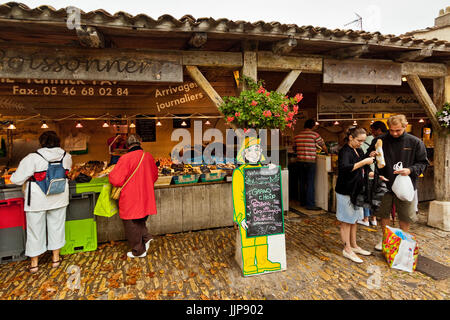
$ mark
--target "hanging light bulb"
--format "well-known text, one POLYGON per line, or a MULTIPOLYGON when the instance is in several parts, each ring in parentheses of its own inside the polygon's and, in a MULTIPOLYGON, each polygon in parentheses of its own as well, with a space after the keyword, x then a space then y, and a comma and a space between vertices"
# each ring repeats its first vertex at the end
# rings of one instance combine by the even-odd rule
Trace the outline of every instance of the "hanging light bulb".
POLYGON ((134 123, 134 121, 131 121, 131 124, 128 126, 131 128, 135 128, 136 126, 134 123))
POLYGON ((315 125, 319 125, 321 124, 317 121, 316 120, 315 125))
POLYGON ((356 120, 354 120, 353 123, 354 126, 357 126, 358 124, 356 120))
POLYGON ((44 120, 41 126, 42 129, 46 129, 50 127, 46 124, 46 123, 44 120))
POLYGON ((82 126, 81 121, 78 121, 76 125, 76 128, 83 128, 83 124, 82 126))
POLYGON ((156 126, 162 126, 162 124, 158 119, 158 123, 157 121, 156 126))
POLYGON ((10 125, 6 128, 12 130, 16 129, 16 126, 12 123, 14 122, 10 122, 10 125))
POLYGON ((209 118, 205 123, 205 125, 211 125, 210 120, 209 122, 209 118))
POLYGON ((109 126, 109 124, 107 122, 106 120, 102 126, 104 128, 108 128, 109 126))
POLYGON ((406 80, 408 79, 404 76, 400 79, 404 82, 408 81, 406 80))
POLYGON ((339 121, 335 121, 334 124, 335 125, 339 125, 340 124, 339 121))
POLYGON ((183 119, 183 123, 182 121, 181 126, 187 126, 187 124, 183 119))
POLYGON ((419 123, 424 123, 425 122, 423 118, 422 117, 419 121, 419 123))

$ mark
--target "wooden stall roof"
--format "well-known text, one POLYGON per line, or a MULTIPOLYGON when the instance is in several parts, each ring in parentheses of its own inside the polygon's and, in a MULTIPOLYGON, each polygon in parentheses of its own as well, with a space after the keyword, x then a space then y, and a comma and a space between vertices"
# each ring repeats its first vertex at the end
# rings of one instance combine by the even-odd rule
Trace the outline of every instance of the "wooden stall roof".
MULTIPOLYGON (((368 45, 368 48, 360 58, 389 59, 392 54, 424 49, 431 50, 432 54, 421 60, 425 62, 445 62, 450 56, 450 42, 438 39, 419 39, 409 34, 398 36, 390 34, 384 35, 378 32, 371 32, 352 30, 330 29, 318 27, 259 21, 252 23, 244 21, 234 21, 227 19, 197 18, 187 15, 177 19, 169 15, 163 15, 155 19, 145 14, 132 15, 122 11, 112 14, 100 9, 95 11, 85 12, 81 11, 81 25, 97 27, 109 41, 112 47, 123 48, 131 48, 136 47, 181 50, 188 49, 187 42, 194 33, 207 33, 207 42, 196 50, 217 51, 241 51, 241 40, 258 40, 258 50, 270 50, 275 42, 285 39, 295 39, 298 43, 289 54, 317 54, 325 56, 337 49, 358 45, 368 45)), ((75 30, 68 30, 66 26, 67 14, 66 9, 57 10, 47 5, 32 8, 20 3, 10 2, 0 5, 0 41, 20 41, 31 43, 47 43, 63 45, 74 45, 78 40, 75 30)))
MULTIPOLYGON (((359 52, 357 58, 392 60, 400 62, 413 61, 444 63, 450 59, 450 42, 437 39, 418 39, 411 35, 386 35, 376 32, 334 29, 259 21, 253 23, 226 19, 197 18, 187 15, 177 19, 169 15, 163 15, 155 19, 145 14, 132 15, 125 12, 109 13, 102 9, 89 12, 81 12, 80 23, 83 28, 91 27, 104 37, 104 47, 116 49, 141 49, 189 52, 212 52, 237 53, 242 51, 244 43, 249 42, 259 52, 273 52, 277 44, 290 46, 289 51, 280 55, 336 58, 337 52, 352 52, 352 48, 359 52)), ((96 87, 95 100, 92 96, 80 94, 89 90, 90 82, 72 84, 30 83, 30 79, 15 79, 12 83, 0 78, 0 112, 2 116, 10 115, 39 114, 54 118, 75 113, 87 116, 98 116, 107 112, 113 115, 143 113, 163 116, 166 112, 179 113, 174 106, 159 111, 160 104, 184 98, 186 95, 157 97, 154 90, 167 90, 172 83, 151 84, 144 82, 121 82, 105 88, 96 87), (43 86, 57 86, 57 92, 50 91, 42 95, 43 86), (71 89, 78 93, 73 97, 69 94, 71 89), (126 89, 127 96, 119 96, 126 89), (37 96, 28 92, 40 92, 37 96), (108 96, 112 89, 113 96, 108 96)), ((0 46, 21 45, 62 47, 67 49, 84 47, 76 30, 67 28, 68 13, 65 8, 57 10, 47 5, 31 8, 21 3, 11 2, 0 5, 0 46)), ((232 72, 224 67, 199 67, 219 95, 234 95, 237 91, 232 72)), ((325 87, 333 91, 334 85, 324 85, 320 73, 307 73, 303 72, 291 90, 306 93, 304 105, 315 106, 316 92, 325 87)), ((184 113, 218 113, 212 103, 201 90, 195 89, 192 103, 183 105, 184 113)), ((274 90, 286 74, 275 70, 258 70, 258 78, 267 79, 268 89, 274 90)), ((379 86, 366 86, 360 90, 378 91, 384 89, 379 86)), ((408 85, 404 84, 395 90, 409 91, 408 85)), ((184 70, 185 84, 193 81, 184 70)), ((427 79, 423 81, 426 87, 432 86, 432 80, 427 79)), ((340 86, 337 91, 346 89, 340 86)))

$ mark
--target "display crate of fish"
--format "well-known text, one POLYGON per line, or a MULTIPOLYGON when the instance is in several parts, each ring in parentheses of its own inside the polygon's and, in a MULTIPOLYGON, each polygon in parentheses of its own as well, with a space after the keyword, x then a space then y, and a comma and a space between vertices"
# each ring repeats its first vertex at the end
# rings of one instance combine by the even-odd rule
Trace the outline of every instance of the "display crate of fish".
POLYGON ((188 184, 197 183, 200 177, 200 175, 198 174, 192 174, 188 175, 185 175, 173 176, 173 180, 174 184, 188 184))

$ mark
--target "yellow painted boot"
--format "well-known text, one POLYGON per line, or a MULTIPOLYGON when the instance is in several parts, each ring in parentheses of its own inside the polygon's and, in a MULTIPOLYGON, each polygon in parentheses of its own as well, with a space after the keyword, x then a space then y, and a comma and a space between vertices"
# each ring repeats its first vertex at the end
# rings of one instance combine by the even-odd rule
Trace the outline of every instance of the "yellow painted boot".
POLYGON ((256 265, 255 264, 255 248, 256 247, 253 246, 249 247, 244 247, 242 248, 243 262, 243 271, 244 275, 250 275, 258 273, 258 269, 256 265))
POLYGON ((260 245, 256 247, 256 255, 258 272, 272 271, 281 270, 281 264, 277 262, 274 263, 269 260, 268 259, 268 245, 260 245))

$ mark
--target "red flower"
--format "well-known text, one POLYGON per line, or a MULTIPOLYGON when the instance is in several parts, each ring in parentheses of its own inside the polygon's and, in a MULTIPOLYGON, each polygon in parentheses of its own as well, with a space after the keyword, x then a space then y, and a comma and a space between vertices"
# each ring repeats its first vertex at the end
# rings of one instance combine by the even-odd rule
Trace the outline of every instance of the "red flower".
POLYGON ((253 100, 251 103, 252 106, 255 106, 259 103, 253 100))
POLYGON ((280 114, 278 112, 276 115, 275 113, 275 117, 280 117, 280 114))
POLYGON ((292 120, 294 115, 294 112, 289 112, 288 114, 289 120, 292 120))
POLYGON ((266 96, 269 97, 270 96, 270 92, 266 92, 266 96))
POLYGON ((288 106, 286 105, 282 105, 284 112, 288 112, 288 106))
POLYGON ((232 117, 228 117, 227 119, 227 122, 231 122, 234 121, 234 117, 230 116, 232 117))
POLYGON ((299 107, 296 105, 293 107, 294 114, 297 114, 298 112, 299 107))
POLYGON ((240 112, 236 112, 235 115, 237 117, 241 116, 240 115, 240 112))
POLYGON ((272 115, 271 111, 269 110, 265 110, 267 111, 263 111, 263 115, 266 117, 271 117, 272 115))
POLYGON ((258 91, 258 93, 265 93, 265 90, 261 85, 258 91))
POLYGON ((287 126, 290 128, 292 128, 292 123, 288 123, 287 126))
POLYGON ((298 93, 294 98, 297 102, 299 102, 303 99, 303 95, 298 93))

